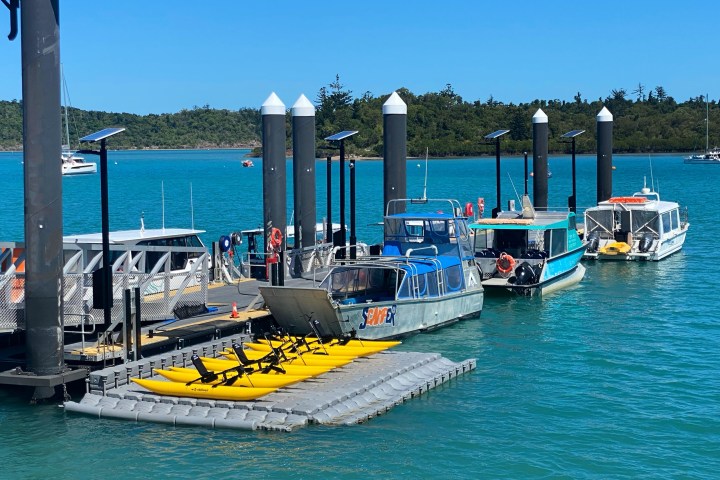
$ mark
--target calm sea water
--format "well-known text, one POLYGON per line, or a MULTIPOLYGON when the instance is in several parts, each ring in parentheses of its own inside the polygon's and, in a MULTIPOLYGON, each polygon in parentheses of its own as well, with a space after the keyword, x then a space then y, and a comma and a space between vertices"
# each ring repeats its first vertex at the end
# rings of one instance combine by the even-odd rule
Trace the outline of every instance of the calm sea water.
MULTIPOLYGON (((692 225, 683 252, 656 264, 588 264, 587 275, 577 287, 540 299, 488 298, 481 318, 407 339, 400 349, 439 352, 452 359, 478 358, 478 369, 365 424, 351 427, 309 427, 289 434, 181 428, 98 419, 66 413, 56 406, 27 406, 25 400, 0 389, 0 478, 117 478, 124 477, 229 478, 315 478, 323 476, 350 478, 717 478, 720 470, 720 316, 717 312, 718 269, 714 267, 720 228, 714 213, 720 168, 710 165, 684 165, 680 156, 615 156, 614 194, 632 194, 652 175, 662 196, 688 206, 692 225)), ((258 226, 262 219, 261 162, 254 168, 241 168, 242 151, 166 151, 158 152, 110 152, 110 217, 111 229, 137 228, 142 213, 147 227, 161 227, 164 196, 165 226, 201 228, 206 244, 232 231, 258 226)), ((457 198, 463 203, 485 197, 488 212, 495 204, 494 159, 429 160, 427 196, 457 198)), ((63 218, 66 234, 100 231, 99 175, 63 179, 63 218)), ((0 221, 0 240, 23 240, 22 155, 0 153, 0 188, 3 197, 0 221)), ((382 209, 382 162, 358 162, 358 238, 377 241, 382 209)), ((571 192, 570 157, 558 156, 550 159, 550 206, 564 206, 571 192)), ((595 203, 595 156, 578 157, 578 205, 586 207, 595 203)), ((503 159, 502 198, 516 198, 513 186, 522 194, 522 159, 503 159)), ((422 196, 425 161, 408 161, 408 194, 422 196)), ((325 214, 325 162, 317 162, 318 218, 325 214)), ((292 209, 292 192, 288 188, 289 213, 292 209)))

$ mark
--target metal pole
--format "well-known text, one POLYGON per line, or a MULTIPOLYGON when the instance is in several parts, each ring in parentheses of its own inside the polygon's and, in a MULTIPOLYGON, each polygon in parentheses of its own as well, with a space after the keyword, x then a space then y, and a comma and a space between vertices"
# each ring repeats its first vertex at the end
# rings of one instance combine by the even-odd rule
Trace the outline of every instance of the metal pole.
POLYGON ((327 155, 326 160, 326 210, 327 214, 326 237, 326 242, 331 243, 333 242, 332 215, 332 157, 327 155))
POLYGON ((500 139, 499 137, 495 139, 496 143, 496 208, 492 210, 492 217, 496 219, 502 209, 501 208, 501 189, 500 158, 500 139))
POLYGON ((345 209, 345 178, 344 165, 345 159, 344 140, 340 140, 340 161, 339 165, 340 171, 340 199, 339 203, 340 215, 340 238, 341 248, 338 252, 341 259, 346 258, 345 251, 346 240, 345 209))
POLYGON ((528 153, 524 151, 524 194, 528 196, 528 179, 529 175, 528 168, 528 153))
POLYGON ((351 160, 349 165, 350 171, 350 259, 356 259, 356 251, 355 247, 356 243, 355 200, 355 161, 351 160))
POLYGON ((572 195, 569 207, 571 212, 576 213, 576 152, 576 141, 574 137, 572 139, 572 195))
POLYGON ((102 139, 100 145, 101 207, 102 254, 102 261, 104 288, 103 294, 104 298, 103 306, 104 324, 104 328, 109 328, 111 324, 111 311, 113 299, 112 276, 110 269, 109 228, 108 183, 107 158, 106 139, 102 139))

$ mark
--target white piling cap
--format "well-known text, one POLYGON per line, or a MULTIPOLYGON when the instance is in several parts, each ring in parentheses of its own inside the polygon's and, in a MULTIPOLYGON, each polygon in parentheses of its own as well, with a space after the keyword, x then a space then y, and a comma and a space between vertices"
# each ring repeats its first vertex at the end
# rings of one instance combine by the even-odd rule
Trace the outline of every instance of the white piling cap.
POLYGON ((532 123, 548 123, 548 116, 544 113, 542 109, 538 109, 536 113, 533 115, 532 119, 532 123))
POLYGON ((272 92, 262 105, 261 110, 261 115, 285 115, 285 105, 275 93, 276 92, 272 92))
POLYGON ((310 102, 304 94, 301 94, 300 96, 292 107, 292 116, 305 117, 315 116, 315 109, 314 105, 310 102))
POLYGON ((405 103, 397 93, 398 92, 393 92, 388 99, 383 105, 383 115, 389 115, 394 114, 407 115, 407 106, 405 103))
POLYGON ((609 110, 605 107, 604 106, 597 116, 596 119, 597 122, 612 122, 613 120, 613 116, 609 110))

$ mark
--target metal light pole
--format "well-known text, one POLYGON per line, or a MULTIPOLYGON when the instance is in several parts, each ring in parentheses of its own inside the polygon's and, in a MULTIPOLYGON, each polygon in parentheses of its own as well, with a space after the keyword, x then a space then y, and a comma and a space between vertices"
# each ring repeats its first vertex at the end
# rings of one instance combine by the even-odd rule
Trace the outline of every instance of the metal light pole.
POLYGON ((483 138, 489 143, 495 143, 496 157, 496 208, 493 209, 491 214, 493 218, 497 218, 502 209, 501 206, 501 189, 500 184, 501 180, 500 169, 500 137, 505 134, 506 134, 511 130, 505 129, 498 130, 487 135, 483 138))
POLYGON ((571 139, 572 157, 572 195, 568 199, 568 205, 571 212, 576 213, 576 166, 576 137, 584 133, 586 130, 572 130, 562 135, 560 138, 571 139))
MULTIPOLYGON (((338 252, 338 258, 342 259, 346 258, 345 252, 346 238, 345 213, 345 175, 344 171, 345 153, 344 140, 358 133, 358 131, 341 131, 324 139, 328 141, 339 141, 340 159, 340 200, 339 204, 340 214, 340 238, 341 248, 338 252)), ((353 241, 355 232, 354 231, 355 215, 354 206, 354 197, 351 201, 351 242, 353 241)), ((353 168, 351 171, 351 196, 354 196, 354 178, 353 168)), ((354 162, 352 162, 351 167, 354 167, 354 162)), ((351 248, 351 253, 354 249, 355 248, 351 248)))
MULTIPOLYGON (((111 323, 111 309, 113 305, 112 282, 109 259, 109 221, 108 188, 107 153, 106 142, 108 138, 125 130, 125 128, 107 128, 86 136, 80 139, 80 143, 91 143, 100 142, 100 150, 80 150, 78 153, 99 155, 100 159, 101 193, 102 251, 102 266, 100 275, 93 275, 93 285, 97 277, 101 281, 102 288, 98 299, 94 294, 93 304, 95 308, 102 306, 104 313, 104 325, 107 329, 111 323)), ((94 292, 99 291, 94 287, 94 292)))

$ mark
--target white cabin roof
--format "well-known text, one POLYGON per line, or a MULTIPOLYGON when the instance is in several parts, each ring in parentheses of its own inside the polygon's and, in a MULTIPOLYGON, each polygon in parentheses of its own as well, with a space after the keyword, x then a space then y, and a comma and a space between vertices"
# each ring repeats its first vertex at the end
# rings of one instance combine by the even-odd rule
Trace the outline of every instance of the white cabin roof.
MULTIPOLYGON (((109 234, 110 243, 115 244, 127 244, 132 245, 144 240, 183 237, 205 233, 205 231, 201 230, 177 228, 167 228, 165 229, 125 230, 121 231, 111 231, 109 234)), ((102 233, 92 233, 86 234, 63 236, 63 243, 91 244, 102 244, 102 233)))

